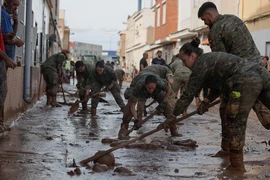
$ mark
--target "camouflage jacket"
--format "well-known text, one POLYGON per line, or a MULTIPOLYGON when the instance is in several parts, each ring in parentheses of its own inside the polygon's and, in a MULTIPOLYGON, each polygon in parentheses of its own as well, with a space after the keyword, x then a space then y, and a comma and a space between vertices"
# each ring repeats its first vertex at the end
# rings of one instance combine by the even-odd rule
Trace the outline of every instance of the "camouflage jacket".
POLYGON ((77 84, 83 87, 85 87, 89 78, 90 78, 91 74, 95 69, 94 65, 90 64, 85 64, 86 68, 85 66, 85 71, 83 72, 77 72, 76 70, 76 75, 78 83, 77 84))
POLYGON ((236 16, 232 15, 218 15, 214 23, 209 32, 209 33, 208 37, 211 49, 214 52, 220 51, 229 53, 241 57, 245 59, 262 65, 262 60, 261 62, 260 54, 257 48, 249 31, 243 21, 236 16))
POLYGON ((141 72, 140 70, 140 74, 149 73, 151 73, 157 76, 158 76, 163 79, 167 79, 168 75, 169 76, 173 77, 173 74, 171 70, 167 67, 163 65, 160 65, 157 64, 149 66, 145 67, 141 72))
MULTIPOLYGON (((203 86, 217 90, 220 88, 221 83, 223 91, 226 87, 226 83, 232 85, 243 72, 245 72, 255 66, 257 64, 250 63, 246 60, 234 55, 222 52, 213 52, 209 53, 203 54, 197 58, 197 59, 194 63, 187 87, 187 90, 183 92, 183 94, 177 102, 173 114, 178 115, 182 113, 189 105, 192 101, 195 95, 200 91, 203 86), (218 81, 218 83, 215 82, 218 81)), ((218 91, 211 91, 208 96, 213 97, 218 97, 219 93, 218 91)))
POLYGON ((88 78, 87 85, 91 86, 94 83, 98 83, 106 87, 110 85, 113 81, 117 81, 115 72, 113 70, 110 65, 105 65, 105 67, 103 72, 100 76, 96 71, 95 69, 93 72, 92 72, 90 77, 88 78))
POLYGON ((145 74, 140 74, 135 77, 132 81, 130 86, 131 87, 127 89, 125 93, 127 93, 129 98, 134 102, 136 102, 140 99, 146 100, 148 98, 152 97, 157 94, 161 92, 161 91, 165 91, 165 92, 170 88, 170 84, 167 81, 156 76, 158 80, 157 83, 156 88, 152 94, 149 94, 144 84, 145 80, 146 77, 153 73, 143 73, 145 74))
POLYGON ((187 73, 191 74, 191 70, 184 66, 182 60, 180 59, 175 59, 174 62, 171 63, 170 66, 174 76, 177 74, 178 76, 178 74, 181 75, 183 73, 187 73))
POLYGON ((63 64, 66 59, 66 58, 65 54, 61 53, 57 53, 59 54, 55 54, 51 56, 41 65, 42 69, 49 68, 54 69, 52 70, 58 71, 58 69, 62 67, 63 64))
POLYGON ((123 80, 125 75, 125 71, 121 69, 118 69, 114 70, 114 71, 118 80, 123 80))

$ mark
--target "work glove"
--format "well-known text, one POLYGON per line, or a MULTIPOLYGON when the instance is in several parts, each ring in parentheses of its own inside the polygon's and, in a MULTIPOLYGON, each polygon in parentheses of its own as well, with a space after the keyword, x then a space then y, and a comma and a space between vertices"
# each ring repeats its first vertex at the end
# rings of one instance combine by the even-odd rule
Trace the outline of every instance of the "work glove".
POLYGON ((134 119, 134 124, 133 128, 134 130, 138 130, 141 126, 140 121, 138 119, 134 119))
POLYGON ((168 129, 170 129, 170 127, 173 122, 173 120, 177 117, 170 117, 172 118, 167 118, 164 122, 160 123, 157 128, 163 128, 165 132, 168 132, 168 129))
POLYGON ((159 103, 159 104, 156 108, 156 110, 160 112, 160 113, 164 113, 165 109, 165 108, 167 104, 166 102, 163 102, 159 103))
POLYGON ((197 109, 198 112, 196 112, 200 115, 201 115, 208 111, 208 109, 209 103, 208 103, 204 101, 203 100, 197 109))
POLYGON ((80 89, 80 84, 77 83, 76 85, 77 89, 80 89))

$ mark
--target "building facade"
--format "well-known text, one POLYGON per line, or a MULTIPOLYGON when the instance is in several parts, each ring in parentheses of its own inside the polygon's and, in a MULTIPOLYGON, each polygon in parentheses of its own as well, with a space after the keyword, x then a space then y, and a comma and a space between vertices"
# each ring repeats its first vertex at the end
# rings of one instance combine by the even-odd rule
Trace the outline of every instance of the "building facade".
POLYGON ((241 3, 240 7, 242 7, 242 11, 240 11, 240 16, 246 24, 252 35, 256 45, 260 52, 262 56, 269 56, 270 58, 270 35, 269 37, 270 31, 270 1, 268 0, 259 0, 255 1, 249 0, 242 0, 241 3))
POLYGON ((70 50, 70 54, 71 58, 75 61, 81 60, 82 56, 85 55, 94 55, 96 56, 98 60, 100 60, 102 56, 102 46, 100 45, 85 43, 81 42, 77 42, 73 41, 75 42, 69 42, 71 43, 70 50))

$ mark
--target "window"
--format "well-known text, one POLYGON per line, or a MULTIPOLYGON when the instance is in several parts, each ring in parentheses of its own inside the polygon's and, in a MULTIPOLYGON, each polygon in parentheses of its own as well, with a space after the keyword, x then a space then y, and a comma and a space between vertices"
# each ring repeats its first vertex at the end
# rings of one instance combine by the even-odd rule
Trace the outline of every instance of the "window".
POLYGON ((157 24, 156 22, 158 28, 160 25, 160 8, 161 7, 157 8, 157 24))
POLYGON ((165 24, 166 22, 166 4, 167 3, 163 4, 163 15, 162 24, 165 24))

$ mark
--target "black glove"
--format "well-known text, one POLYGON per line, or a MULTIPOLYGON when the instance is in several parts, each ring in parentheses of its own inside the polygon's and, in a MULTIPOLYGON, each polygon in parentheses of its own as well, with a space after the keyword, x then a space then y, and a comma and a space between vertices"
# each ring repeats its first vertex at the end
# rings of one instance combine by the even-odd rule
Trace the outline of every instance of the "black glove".
POLYGON ((173 120, 174 119, 176 118, 169 118, 167 119, 162 123, 159 124, 157 128, 162 128, 166 131, 164 132, 168 132, 168 129, 170 129, 171 124, 173 120))
POLYGON ((138 130, 141 126, 140 121, 137 119, 134 120, 134 124, 133 128, 134 130, 138 130))
POLYGON ((165 109, 167 103, 165 102, 161 102, 156 108, 156 110, 162 113, 166 110, 165 109))
POLYGON ((208 111, 208 109, 209 103, 208 103, 204 101, 203 100, 197 109, 198 112, 196 112, 200 115, 201 115, 208 111))

